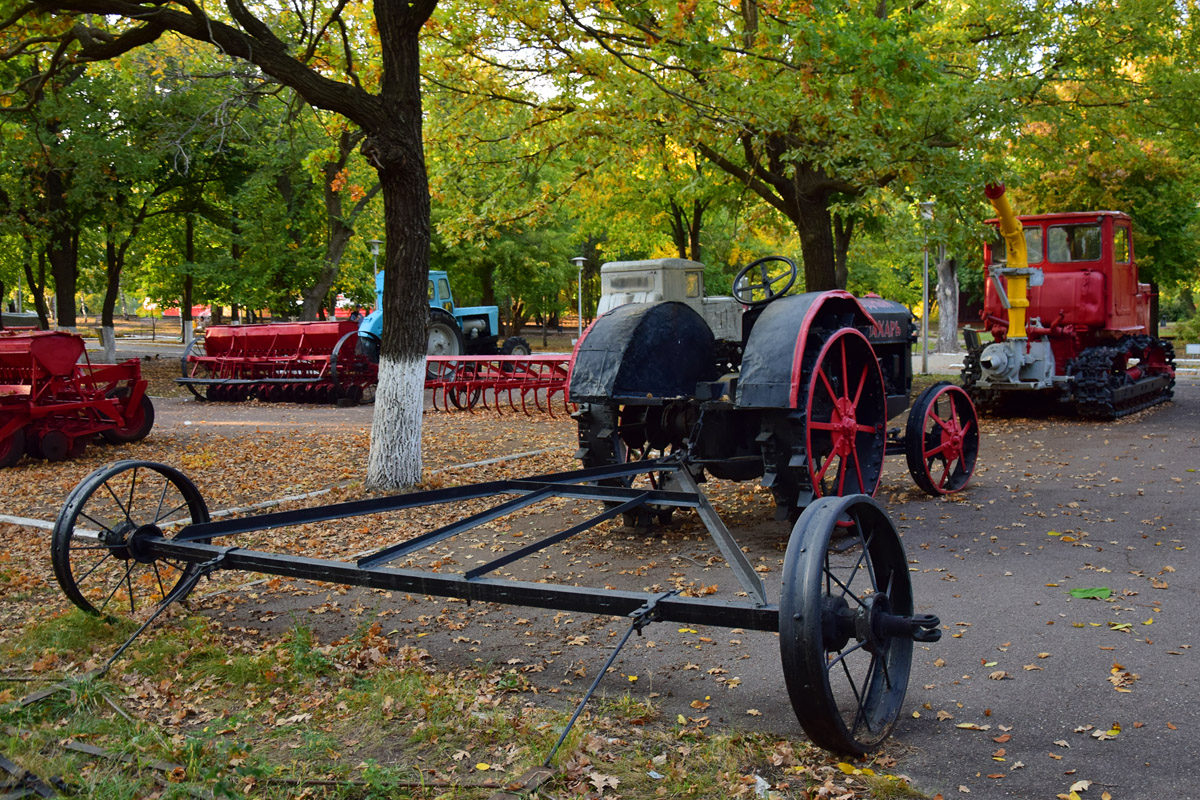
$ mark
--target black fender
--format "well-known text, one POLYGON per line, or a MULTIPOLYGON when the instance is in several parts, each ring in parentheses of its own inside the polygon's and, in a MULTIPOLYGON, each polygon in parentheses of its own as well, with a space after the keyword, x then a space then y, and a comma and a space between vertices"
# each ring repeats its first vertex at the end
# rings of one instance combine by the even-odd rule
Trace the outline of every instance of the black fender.
POLYGON ((736 404, 743 408, 798 408, 801 404, 801 396, 806 390, 802 368, 803 357, 810 334, 817 330, 835 330, 842 327, 855 327, 867 335, 875 326, 875 320, 852 294, 840 291, 813 292, 779 298, 768 305, 754 323, 744 349, 738 386, 736 404))
POLYGON ((603 402, 612 399, 647 403, 663 399, 694 396, 698 383, 714 381, 718 378, 714 336, 704 319, 686 304, 675 302, 644 303, 619 306, 595 320, 575 347, 569 387, 569 400, 575 404, 603 402))

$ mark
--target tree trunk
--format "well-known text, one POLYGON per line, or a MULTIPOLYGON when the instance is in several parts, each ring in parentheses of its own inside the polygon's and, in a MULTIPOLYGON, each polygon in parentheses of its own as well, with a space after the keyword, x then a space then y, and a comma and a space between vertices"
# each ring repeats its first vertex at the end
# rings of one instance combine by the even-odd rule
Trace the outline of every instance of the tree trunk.
POLYGON ((76 299, 79 233, 69 229, 61 229, 56 231, 47 248, 47 254, 55 287, 56 307, 56 327, 74 330, 77 324, 76 299))
POLYGON ((395 489, 418 484, 422 473, 421 442, 425 371, 427 302, 424 288, 427 282, 430 248, 430 200, 423 148, 420 78, 419 20, 410 19, 407 4, 378 2, 375 7, 384 70, 380 88, 385 117, 377 128, 369 130, 362 152, 378 171, 383 199, 386 243, 382 341, 366 485, 375 489, 395 489))
POLYGON ((959 289, 956 259, 946 257, 945 249, 943 245, 939 250, 939 257, 936 268, 937 279, 936 298, 939 311, 938 333, 935 352, 944 353, 959 353, 958 342, 958 324, 957 326, 959 289))
POLYGON ((181 341, 185 345, 191 342, 194 334, 194 322, 192 314, 194 279, 192 273, 192 268, 194 264, 195 252, 194 242, 195 232, 194 215, 188 214, 185 221, 185 267, 187 271, 184 276, 180 311, 181 327, 181 341))
POLYGON ((791 218, 799 234, 804 265, 804 292, 835 290, 839 288, 835 274, 836 252, 832 227, 833 220, 826 201, 814 201, 804 197, 797 197, 792 204, 797 211, 791 218))
POLYGON ((336 160, 327 162, 322 166, 324 203, 327 222, 327 239, 324 263, 313 285, 302 290, 301 320, 316 320, 323 299, 328 295, 339 275, 340 264, 354 231, 354 223, 369 202, 379 190, 378 184, 371 188, 353 207, 349 212, 345 212, 340 190, 335 188, 354 148, 362 138, 361 131, 343 130, 339 136, 338 155, 336 160))
POLYGON ((114 320, 116 303, 120 293, 119 284, 121 268, 119 251, 113 238, 114 234, 113 225, 105 225, 105 255, 106 285, 101 314, 101 343, 103 351, 102 357, 105 363, 116 363, 115 343, 115 331, 114 320))
POLYGON ((848 283, 848 265, 847 261, 849 247, 852 239, 854 227, 854 219, 849 219, 838 217, 834 219, 834 244, 835 250, 834 275, 836 287, 844 290, 848 283))
POLYGON ((49 317, 45 294, 46 282, 46 261, 44 253, 38 253, 38 275, 34 276, 31 259, 25 259, 24 264, 24 269, 29 289, 34 299, 35 309, 39 319, 39 325, 42 330, 49 330, 49 317))

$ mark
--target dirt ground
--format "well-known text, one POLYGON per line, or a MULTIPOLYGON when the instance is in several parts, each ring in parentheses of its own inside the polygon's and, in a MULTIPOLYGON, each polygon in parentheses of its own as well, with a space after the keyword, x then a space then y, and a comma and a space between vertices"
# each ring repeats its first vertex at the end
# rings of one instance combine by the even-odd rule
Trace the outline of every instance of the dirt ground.
MULTIPOLYGON (((903 535, 920 611, 940 614, 946 632, 942 643, 917 646, 904 716, 887 750, 923 790, 988 797, 1055 796, 1082 780, 1116 798, 1189 796, 1188 775, 1200 713, 1187 699, 1196 689, 1198 567, 1190 536, 1200 517, 1200 382, 1182 378, 1175 402, 1110 424, 1053 416, 983 421, 980 466, 969 489, 953 498, 927 498, 915 488, 901 459, 889 459, 879 494, 903 535), (1076 599, 1069 589, 1110 586, 1112 600, 1076 599)), ((143 444, 90 448, 82 459, 56 464, 25 461, 0 475, 0 514, 51 521, 70 488, 91 470, 122 457, 177 465, 194 480, 214 511, 325 490, 292 506, 360 498, 372 408, 206 404, 179 395, 165 369, 150 363, 157 400, 157 427, 143 444)), ((627 627, 626 620, 475 604, 229 574, 199 586, 192 605, 248 637, 271 637, 301 622, 324 641, 344 635, 371 617, 382 620, 388 635, 424 648, 448 668, 474 663, 511 664, 540 686, 544 703, 574 703, 627 627)), ((605 692, 651 699, 670 717, 702 706, 714 723, 802 736, 785 693, 775 633, 658 624, 631 640, 602 686, 605 692)), ((740 589, 694 515, 680 514, 668 526, 634 530, 606 523, 500 575, 653 592, 681 586, 718 598, 734 598, 740 589)), ((430 487, 573 469, 575 426, 559 408, 556 415, 426 412, 423 443, 430 487), (456 466, 496 458, 508 460, 466 468, 456 466)), ((246 547, 347 559, 483 508, 475 502, 449 509, 361 517, 251 536, 246 547)), ((789 527, 775 520, 769 493, 754 485, 711 480, 704 488, 775 598, 789 527)), ((567 525, 583 509, 561 500, 462 535, 407 562, 418 568, 456 571, 567 525)), ((0 523, 9 558, 29 563, 30 580, 52 589, 44 528, 0 523)), ((10 636, 26 623, 16 608, 6 602, 0 625, 10 636)))

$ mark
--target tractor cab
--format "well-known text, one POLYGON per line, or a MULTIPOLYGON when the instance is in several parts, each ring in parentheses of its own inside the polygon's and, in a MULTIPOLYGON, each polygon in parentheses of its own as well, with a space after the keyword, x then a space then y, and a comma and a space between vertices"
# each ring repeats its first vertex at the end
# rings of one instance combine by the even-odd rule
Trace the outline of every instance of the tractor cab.
POLYGON ((677 258, 666 258, 606 263, 601 267, 601 294, 597 311, 598 316, 620 306, 633 303, 640 304, 667 301, 681 302, 696 311, 708 324, 717 340, 741 342, 743 306, 736 299, 726 296, 706 297, 704 291, 703 265, 698 262, 677 258))

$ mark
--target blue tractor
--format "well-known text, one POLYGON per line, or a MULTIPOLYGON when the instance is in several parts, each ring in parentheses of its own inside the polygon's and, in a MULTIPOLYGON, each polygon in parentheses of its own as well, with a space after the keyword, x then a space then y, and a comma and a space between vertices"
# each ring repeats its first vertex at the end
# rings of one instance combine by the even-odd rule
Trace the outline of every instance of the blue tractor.
MULTIPOLYGON (((497 306, 460 307, 455 305, 447 272, 430 270, 428 281, 429 314, 427 324, 427 354, 439 356, 472 355, 529 355, 532 349, 523 337, 515 336, 509 337, 498 347, 499 314, 497 306)), ((377 362, 383 323, 382 308, 378 306, 363 320, 359 328, 360 349, 377 362)), ((382 299, 384 272, 376 274, 376 296, 382 299)))

